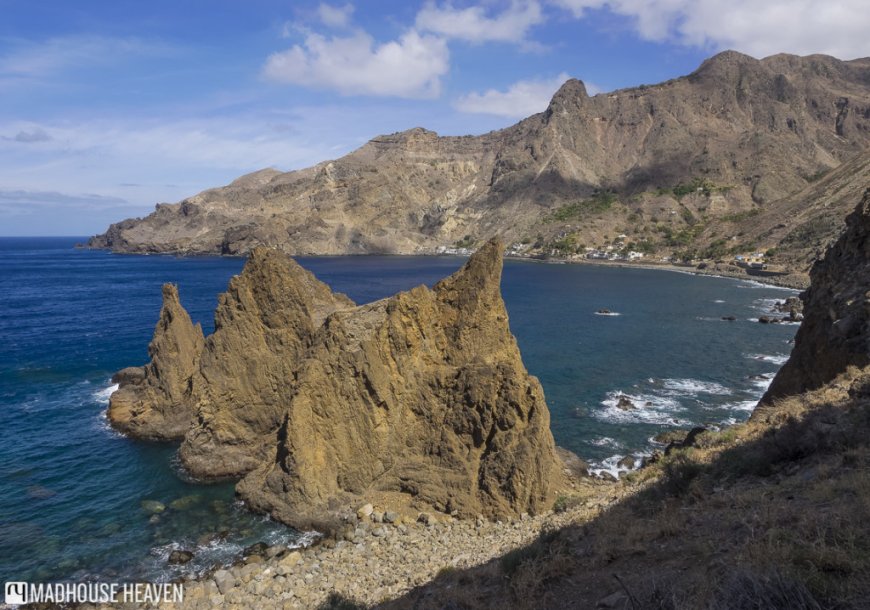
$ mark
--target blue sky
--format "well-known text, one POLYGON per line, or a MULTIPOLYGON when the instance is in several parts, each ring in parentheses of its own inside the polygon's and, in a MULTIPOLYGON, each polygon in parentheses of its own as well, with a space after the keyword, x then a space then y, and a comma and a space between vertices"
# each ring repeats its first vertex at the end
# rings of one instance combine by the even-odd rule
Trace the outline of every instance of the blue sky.
POLYGON ((831 54, 846 60, 870 55, 870 13, 864 0, 567 0, 308 2, 262 0, 40 1, 0 0, 0 235, 84 235, 103 231, 109 222, 149 213, 156 202, 173 202, 267 166, 289 171, 341 156, 378 134, 422 126, 444 134, 476 134, 503 127, 545 107, 550 96, 567 77, 581 78, 592 93, 659 81, 691 72, 708 55, 730 47, 760 58, 778 52, 831 54))

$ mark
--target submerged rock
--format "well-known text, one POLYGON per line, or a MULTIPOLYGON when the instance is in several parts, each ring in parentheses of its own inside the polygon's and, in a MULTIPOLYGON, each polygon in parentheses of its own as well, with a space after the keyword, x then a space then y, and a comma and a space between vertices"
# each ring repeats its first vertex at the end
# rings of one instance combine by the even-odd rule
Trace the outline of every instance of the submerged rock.
POLYGON ((183 550, 173 550, 169 555, 167 563, 171 565, 179 565, 189 563, 193 559, 194 555, 191 551, 183 550))
POLYGON ((143 510, 147 513, 154 515, 164 512, 166 510, 166 506, 162 502, 154 500, 143 500, 140 504, 143 510))
POLYGON ((625 395, 620 395, 618 401, 616 405, 618 409, 625 411, 629 411, 634 410, 637 408, 633 401, 625 395))

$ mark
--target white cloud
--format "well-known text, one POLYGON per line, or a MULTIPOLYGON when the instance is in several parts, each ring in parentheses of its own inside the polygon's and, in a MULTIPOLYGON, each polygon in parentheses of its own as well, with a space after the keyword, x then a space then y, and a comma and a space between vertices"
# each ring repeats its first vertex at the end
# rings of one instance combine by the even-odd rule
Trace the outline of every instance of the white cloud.
POLYGON ((441 7, 430 1, 421 9, 416 18, 416 27, 421 30, 436 33, 446 37, 460 39, 476 43, 496 41, 505 42, 524 42, 529 29, 545 20, 540 4, 535 0, 513 0, 508 8, 502 12, 493 16, 488 16, 483 6, 476 6, 460 9, 455 8, 449 1, 441 7))
POLYGON ((370 35, 360 30, 347 37, 327 37, 313 33, 309 34, 302 45, 295 45, 291 49, 271 55, 264 66, 263 73, 267 79, 277 82, 334 90, 346 95, 396 96, 406 98, 430 98, 439 96, 441 88, 440 78, 449 71, 449 52, 444 38, 421 34, 410 29, 397 40, 377 45, 370 35))
MULTIPOLYGON (((542 111, 546 109, 553 95, 569 77, 565 72, 553 78, 540 80, 522 80, 513 84, 505 91, 490 89, 482 93, 472 92, 456 100, 453 107, 462 112, 487 114, 512 118, 523 118, 542 111)), ((596 86, 587 84, 587 91, 591 95, 600 91, 596 86)))
POLYGON ((52 137, 36 146, 24 146, 11 137, 0 138, 0 202, 7 211, 13 208, 37 210, 52 204, 68 209, 89 209, 93 207, 139 206, 136 213, 144 213, 158 201, 177 201, 203 189, 227 183, 241 174, 271 166, 287 168, 307 166, 334 155, 330 145, 336 137, 325 137, 314 130, 301 134, 273 129, 274 120, 239 116, 230 121, 225 117, 206 119, 94 119, 81 122, 60 121, 42 124, 13 122, 0 124, 0 133, 47 133, 52 137), (68 196, 46 193, 46 184, 68 196))
POLYGON ((669 41, 685 45, 718 50, 731 48, 759 57, 784 52, 798 54, 826 53, 846 60, 870 55, 870 11, 865 0, 563 0, 550 0, 554 4, 570 11, 581 19, 588 9, 605 9, 632 19, 635 28, 642 38, 654 41, 669 41))
POLYGON ((350 20, 354 10, 354 6, 348 3, 342 6, 333 6, 325 3, 321 3, 318 8, 318 15, 322 23, 328 27, 337 28, 346 28, 350 24, 350 20))
POLYGON ((99 67, 118 62, 122 58, 130 56, 166 56, 174 51, 163 43, 132 38, 119 38, 92 36, 67 36, 38 41, 12 41, 7 45, 9 50, 0 56, 0 79, 33 79, 51 76, 72 69, 94 67, 99 67))

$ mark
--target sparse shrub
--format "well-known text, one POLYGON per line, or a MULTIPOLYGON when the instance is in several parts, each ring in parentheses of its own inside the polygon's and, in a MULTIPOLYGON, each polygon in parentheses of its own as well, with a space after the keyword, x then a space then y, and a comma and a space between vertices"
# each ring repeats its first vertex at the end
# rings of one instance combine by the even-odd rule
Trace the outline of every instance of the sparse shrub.
POLYGON ((556 499, 553 506, 553 511, 557 513, 563 513, 570 509, 580 505, 582 499, 577 496, 560 495, 556 499))
POLYGON ((580 201, 562 206, 543 220, 546 222, 562 222, 574 219, 578 219, 588 215, 600 214, 610 209, 617 199, 616 195, 610 191, 601 191, 596 193, 591 197, 580 201))
POLYGON ((724 222, 738 223, 756 216, 761 213, 761 208, 753 208, 753 209, 741 212, 738 212, 721 216, 720 219, 724 222))
POLYGON ((759 609, 772 610, 821 610, 823 606, 818 602, 802 582, 788 577, 777 571, 766 574, 757 572, 739 571, 728 578, 720 585, 709 605, 709 610, 755 610, 759 609))
POLYGON ((675 496, 684 495, 698 476, 704 472, 704 465, 695 461, 684 451, 677 450, 673 452, 663 460, 662 466, 664 476, 662 482, 663 490, 670 494, 675 496))
POLYGON ((673 194, 678 200, 685 196, 696 192, 700 192, 705 196, 709 197, 715 187, 710 181, 702 178, 694 178, 693 180, 687 183, 679 183, 671 189, 673 194))
POLYGON ((550 545, 557 540, 560 534, 558 530, 551 530, 553 531, 542 532, 536 540, 527 546, 515 549, 507 553, 501 557, 500 564, 503 572, 508 576, 515 574, 522 565, 529 562, 539 560, 548 554, 550 550, 550 545))
POLYGON ((347 598, 340 594, 332 592, 328 597, 318 608, 318 610, 366 610, 367 606, 351 599, 347 598))

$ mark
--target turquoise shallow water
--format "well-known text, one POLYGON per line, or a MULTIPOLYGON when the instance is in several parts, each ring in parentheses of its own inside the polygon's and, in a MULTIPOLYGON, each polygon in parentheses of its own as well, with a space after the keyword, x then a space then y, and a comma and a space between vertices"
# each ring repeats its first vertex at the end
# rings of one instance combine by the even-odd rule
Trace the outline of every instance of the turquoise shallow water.
MULTIPOLYGON (((243 266, 242 259, 207 257, 127 256, 73 249, 75 238, 1 238, 0 243, 0 451, 0 576, 5 580, 172 578, 179 572, 166 566, 166 557, 173 547, 196 548, 196 560, 186 569, 203 570, 214 563, 231 560, 245 546, 259 540, 293 542, 300 534, 248 512, 233 499, 232 485, 199 485, 185 481, 173 464, 174 446, 131 441, 110 431, 103 418, 113 371, 143 362, 160 306, 162 282, 178 283, 183 304, 209 333, 217 295, 243 266), (167 504, 182 497, 186 506, 168 509, 155 518, 140 506, 144 499, 167 504)), ((791 292, 745 282, 647 270, 507 261, 502 286, 512 325, 528 369, 543 381, 556 441, 591 461, 596 468, 614 469, 617 456, 650 451, 650 437, 667 427, 735 422, 746 418, 770 376, 786 358, 796 326, 762 326, 753 320, 791 292), (641 408, 625 413, 614 406, 622 393, 641 408), (721 322, 722 315, 736 315, 737 322, 721 322), (595 315, 601 307, 621 315, 595 315)), ((321 257, 299 261, 332 286, 361 304, 422 283, 430 285, 458 268, 464 260, 452 257, 321 257)))

